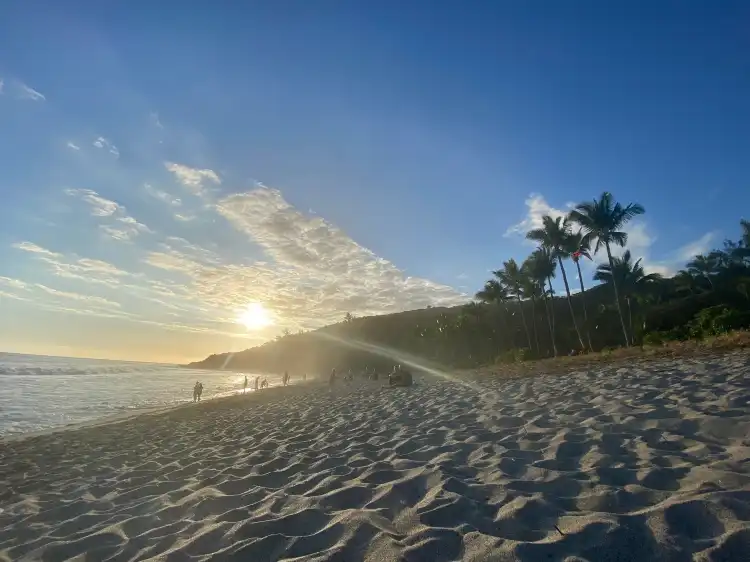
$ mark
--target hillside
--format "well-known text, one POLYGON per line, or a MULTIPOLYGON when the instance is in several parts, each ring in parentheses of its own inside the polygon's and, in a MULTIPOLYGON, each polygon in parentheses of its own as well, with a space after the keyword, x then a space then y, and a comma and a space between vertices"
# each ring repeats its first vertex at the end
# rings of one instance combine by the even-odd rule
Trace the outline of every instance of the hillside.
POLYGON ((335 368, 360 370, 367 366, 388 371, 396 362, 427 362, 445 367, 466 368, 495 363, 506 363, 620 346, 717 335, 733 329, 750 326, 750 222, 741 220, 741 237, 738 241, 724 240, 724 247, 695 257, 672 279, 645 272, 640 259, 633 261, 630 250, 597 267, 594 279, 600 283, 568 298, 551 293, 551 278, 561 271, 564 258, 573 261, 588 257, 596 227, 592 220, 604 221, 605 227, 596 237, 623 245, 628 235, 616 231, 629 218, 644 211, 640 206, 615 204, 610 193, 604 193, 599 200, 580 205, 567 218, 543 216, 543 227, 530 231, 526 236, 541 244, 520 266, 512 258, 506 262, 475 296, 480 301, 450 308, 430 308, 387 315, 357 318, 347 314, 343 322, 310 332, 284 335, 272 342, 237 353, 216 354, 189 366, 199 368, 320 374, 335 368), (587 226, 590 234, 574 233, 569 223, 572 219, 587 226))
MULTIPOLYGON (((499 357, 525 347, 525 335, 517 302, 501 304, 472 304, 448 308, 429 308, 379 316, 356 318, 308 332, 283 336, 274 341, 239 352, 215 354, 188 366, 197 368, 247 370, 266 372, 324 373, 333 368, 358 369, 368 366, 389 370, 397 360, 389 357, 389 351, 406 353, 451 367, 470 367, 493 362, 499 357), (385 349, 378 353, 363 347, 378 346, 385 349)), ((587 308, 595 309, 592 340, 595 349, 618 344, 618 326, 616 312, 606 306, 611 300, 610 287, 598 284, 582 294, 573 295, 574 306, 579 310, 585 295, 587 308)), ((567 320, 569 309, 565 298, 556 297, 551 300, 556 318, 555 333, 558 349, 568 351, 577 346, 576 337, 567 320)), ((540 347, 546 351, 551 349, 549 331, 541 328, 547 326, 543 306, 525 300, 522 305, 532 331, 535 324, 540 347)))

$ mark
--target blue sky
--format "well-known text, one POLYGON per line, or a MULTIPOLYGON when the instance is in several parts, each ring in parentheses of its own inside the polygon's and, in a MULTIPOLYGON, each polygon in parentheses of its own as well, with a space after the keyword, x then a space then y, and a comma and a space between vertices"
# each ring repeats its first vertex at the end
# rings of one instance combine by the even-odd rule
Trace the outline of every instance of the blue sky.
POLYGON ((285 329, 306 329, 340 319, 344 313, 370 314, 465 301, 509 257, 523 258, 530 249, 521 233, 542 217, 609 189, 620 200, 642 202, 648 214, 629 227, 631 248, 653 271, 674 272, 689 256, 737 235, 737 223, 750 204, 747 133, 750 128, 750 4, 739 2, 597 2, 315 1, 201 3, 179 11, 159 2, 5 1, 0 9, 0 196, 0 350, 176 361, 259 343, 285 329), (274 324, 251 331, 236 322, 238 312, 255 300, 264 304, 274 324))

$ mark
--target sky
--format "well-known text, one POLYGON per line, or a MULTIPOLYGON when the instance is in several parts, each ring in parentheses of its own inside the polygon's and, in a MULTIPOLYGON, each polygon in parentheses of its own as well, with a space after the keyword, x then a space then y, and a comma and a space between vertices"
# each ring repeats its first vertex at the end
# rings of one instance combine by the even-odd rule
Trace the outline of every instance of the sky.
MULTIPOLYGON (((692 256, 738 236, 738 221, 750 206, 750 4, 745 2, 649 1, 511 2, 301 0, 193 3, 180 11, 163 2, 6 0, 0 10, 0 351, 174 362, 255 346, 285 330, 307 330, 341 320, 347 312, 358 316, 465 303, 507 258, 523 259, 532 248, 523 235, 547 214, 556 215, 607 190, 624 203, 641 202, 647 213, 628 226, 630 250, 651 270, 670 275, 692 256)), ((590 285, 594 264, 586 264, 584 281, 590 285)))

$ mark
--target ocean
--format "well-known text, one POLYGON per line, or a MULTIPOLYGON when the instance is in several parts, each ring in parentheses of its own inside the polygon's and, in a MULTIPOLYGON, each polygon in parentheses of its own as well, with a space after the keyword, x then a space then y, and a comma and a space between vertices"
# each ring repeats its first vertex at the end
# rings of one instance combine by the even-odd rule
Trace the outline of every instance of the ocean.
MULTIPOLYGON (((253 385, 255 373, 205 371, 158 364, 22 355, 0 353, 0 437, 40 431, 70 424, 78 424, 138 410, 169 406, 192 402, 192 387, 198 379, 204 384, 203 400, 241 393, 245 375, 249 378, 249 392, 253 385)), ((268 376, 269 386, 281 385, 281 377, 268 376)))

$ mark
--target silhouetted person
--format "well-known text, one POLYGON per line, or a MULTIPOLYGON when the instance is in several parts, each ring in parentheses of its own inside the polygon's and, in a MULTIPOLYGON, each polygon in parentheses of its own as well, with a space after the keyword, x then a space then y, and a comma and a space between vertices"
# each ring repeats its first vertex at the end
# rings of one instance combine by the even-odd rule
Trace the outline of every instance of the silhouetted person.
POLYGON ((287 386, 289 381, 289 375, 287 371, 285 371, 283 377, 283 386, 287 386))
POLYGON ((332 386, 335 384, 336 380, 336 370, 337 369, 333 368, 330 375, 329 380, 329 385, 332 386))
POLYGON ((307 378, 307 377, 306 373, 303 373, 303 382, 306 382, 307 378))
POLYGON ((269 383, 268 382, 267 378, 264 378, 262 382, 261 383, 261 388, 267 388, 269 383))
POLYGON ((201 382, 197 381, 196 382, 193 389, 193 401, 196 402, 199 400, 199 393, 200 383, 201 382))
POLYGON ((260 380, 260 376, 256 376, 255 381, 255 386, 254 384, 255 390, 256 391, 260 390, 259 389, 260 380))
POLYGON ((245 394, 247 389, 248 383, 248 378, 246 375, 244 379, 243 394, 245 394))

